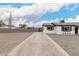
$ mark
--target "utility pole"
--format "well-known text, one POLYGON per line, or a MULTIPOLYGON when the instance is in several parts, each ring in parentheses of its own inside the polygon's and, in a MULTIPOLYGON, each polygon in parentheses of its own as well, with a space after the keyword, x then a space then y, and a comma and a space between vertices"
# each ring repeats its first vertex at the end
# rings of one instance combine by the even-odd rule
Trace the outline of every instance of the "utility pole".
POLYGON ((8 28, 10 33, 11 31, 12 27, 11 29, 12 23, 12 14, 10 10, 10 13, 9 21, 8 28))

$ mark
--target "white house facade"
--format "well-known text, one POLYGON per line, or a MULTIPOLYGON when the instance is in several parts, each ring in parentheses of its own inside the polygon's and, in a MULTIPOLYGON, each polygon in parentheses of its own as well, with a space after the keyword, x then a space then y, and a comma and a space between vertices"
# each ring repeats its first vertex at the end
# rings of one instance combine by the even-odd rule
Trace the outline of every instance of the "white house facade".
POLYGON ((44 33, 53 34, 79 34, 79 23, 45 23, 42 25, 43 31, 44 33))

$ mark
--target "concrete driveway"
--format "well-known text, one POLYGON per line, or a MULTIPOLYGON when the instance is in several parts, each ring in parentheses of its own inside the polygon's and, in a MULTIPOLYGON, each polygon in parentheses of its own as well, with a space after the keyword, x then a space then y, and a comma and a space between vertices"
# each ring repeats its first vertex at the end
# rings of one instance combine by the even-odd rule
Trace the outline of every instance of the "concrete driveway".
POLYGON ((7 54, 10 56, 66 56, 70 55, 66 52, 55 42, 45 34, 43 33, 42 33, 37 32, 33 34, 25 40, 15 48, 11 51, 9 51, 11 52, 7 54))

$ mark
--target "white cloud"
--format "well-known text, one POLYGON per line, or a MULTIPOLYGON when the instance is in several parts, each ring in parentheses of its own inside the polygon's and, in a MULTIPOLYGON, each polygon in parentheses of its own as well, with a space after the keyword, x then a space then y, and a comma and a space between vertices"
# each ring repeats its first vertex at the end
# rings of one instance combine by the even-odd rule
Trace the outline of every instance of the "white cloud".
MULTIPOLYGON (((54 12, 59 10, 64 4, 63 3, 59 4, 61 3, 42 3, 44 4, 40 3, 36 3, 31 6, 23 6, 19 8, 8 6, 7 7, 3 6, 0 8, 0 19, 5 19, 9 17, 10 15, 10 10, 12 13, 12 17, 19 17, 17 16, 21 17, 26 16, 31 16, 29 15, 33 16, 36 15, 34 16, 40 15, 40 16, 47 12, 54 12)), ((24 20, 20 21, 18 18, 18 21, 15 22, 17 23, 13 23, 18 26, 18 25, 20 22, 24 22, 24 20)), ((29 26, 32 26, 35 24, 31 22, 30 22, 29 26), (32 25, 30 25, 30 24, 31 24, 32 25)), ((42 23, 46 21, 42 21, 41 23, 42 23)), ((40 25, 40 22, 38 22, 39 23, 40 25)))
POLYGON ((16 8, 12 10, 13 16, 22 16, 35 15, 41 15, 45 13, 46 12, 54 12, 60 9, 63 5, 64 4, 52 3, 54 4, 48 3, 50 4, 44 3, 42 4, 34 4, 31 6, 23 6, 20 8, 16 8))
MULTIPOLYGON (((46 23, 57 22, 55 23, 59 22, 59 19, 53 19, 55 20, 50 19, 52 20, 43 20, 36 23, 30 22, 31 23, 27 23, 25 24, 29 26, 27 27, 34 27, 32 26, 37 27, 42 27, 43 22, 44 23, 46 23)), ((79 22, 79 16, 78 16, 74 19, 70 18, 67 20, 64 21, 66 22, 79 22)), ((25 21, 22 20, 24 19, 19 19, 19 21, 15 21, 16 26, 19 26, 19 24, 23 24, 25 21)))
POLYGON ((49 20, 45 20, 38 22, 33 25, 36 27, 42 27, 42 24, 47 23, 48 23, 57 22, 55 23, 60 22, 58 20, 60 19, 56 19, 52 20, 53 19, 49 20))
POLYGON ((52 3, 46 4, 48 3, 44 3, 42 4, 34 4, 31 6, 22 6, 21 8, 11 7, 12 6, 8 7, 4 7, 6 6, 0 8, 0 13, 3 14, 2 12, 6 13, 10 11, 11 9, 13 16, 22 16, 33 15, 31 14, 36 15, 38 15, 48 11, 49 12, 53 12, 58 10, 64 5, 62 4, 56 3, 50 4, 52 3))
POLYGON ((63 4, 53 3, 47 3, 49 4, 45 3, 41 4, 43 3, 39 4, 35 4, 33 5, 34 9, 33 15, 34 14, 35 15, 44 14, 46 12, 54 12, 59 10, 64 4, 62 3, 63 4))
MULTIPOLYGON (((34 24, 36 27, 41 27, 43 23, 47 23, 56 22, 57 23, 58 22, 59 24, 59 19, 53 19, 55 20, 50 20, 46 21, 46 20, 41 21, 34 24)), ((67 21, 66 19, 65 22, 79 22, 79 14, 78 17, 77 15, 75 19, 71 18, 70 17, 67 21)))
POLYGON ((79 15, 75 18, 74 22, 79 22, 79 15))
POLYGON ((27 19, 20 18, 20 19, 13 21, 12 20, 13 25, 17 26, 18 28, 19 26, 19 24, 24 24, 28 25, 28 22, 26 22, 27 19))
MULTIPOLYGON (((75 4, 71 7, 69 3, 64 4, 65 8, 64 9, 72 11, 76 9, 75 8, 79 7, 77 6, 79 5, 75 4)), ((72 3, 71 2, 71 4, 72 4, 72 3)))
POLYGON ((65 21, 68 22, 79 22, 79 15, 77 15, 75 19, 70 18, 67 20, 65 21))

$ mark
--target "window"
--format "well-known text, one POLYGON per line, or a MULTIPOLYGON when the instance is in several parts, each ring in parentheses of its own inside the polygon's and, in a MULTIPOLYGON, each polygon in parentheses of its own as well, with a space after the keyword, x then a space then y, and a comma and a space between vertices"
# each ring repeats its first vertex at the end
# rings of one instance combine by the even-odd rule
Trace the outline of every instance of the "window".
POLYGON ((72 27, 70 26, 62 26, 62 31, 72 31, 72 27))
POLYGON ((46 30, 54 30, 54 27, 50 26, 46 28, 48 29, 46 30))

